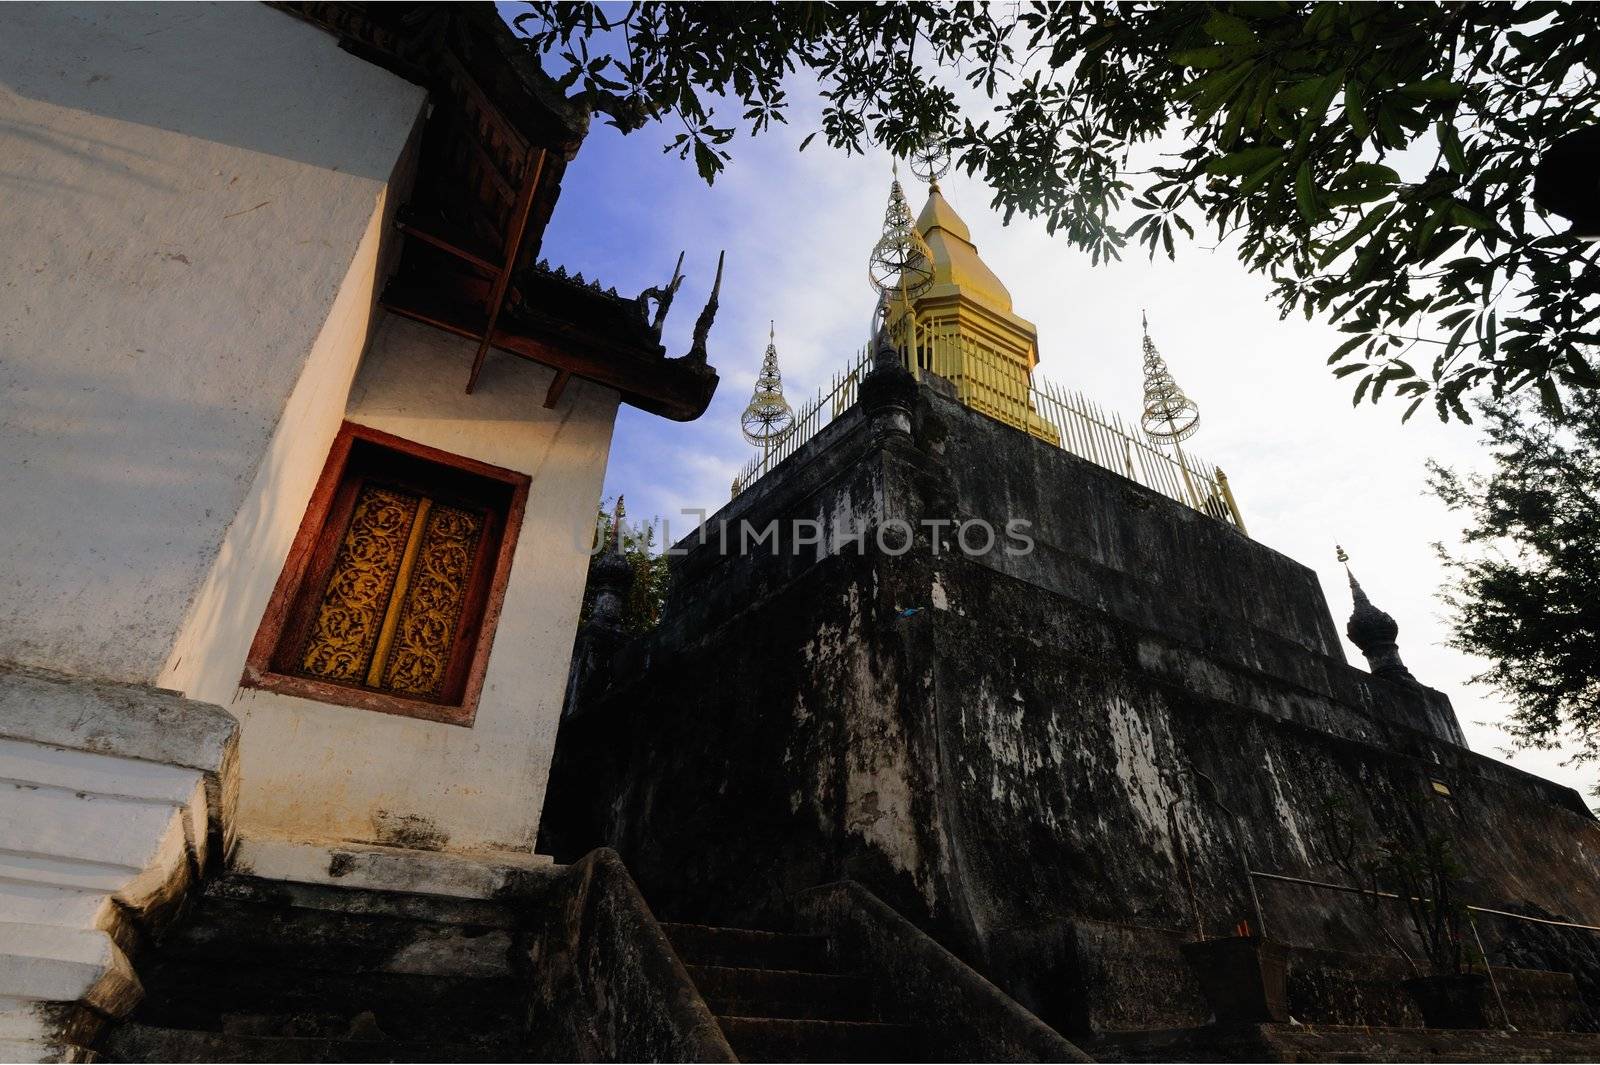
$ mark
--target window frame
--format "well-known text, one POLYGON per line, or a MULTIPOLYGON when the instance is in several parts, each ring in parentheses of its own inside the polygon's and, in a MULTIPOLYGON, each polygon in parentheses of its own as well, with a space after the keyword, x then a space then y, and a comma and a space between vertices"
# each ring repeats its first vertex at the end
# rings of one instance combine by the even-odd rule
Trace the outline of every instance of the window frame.
MULTIPOLYGON (((467 727, 473 726, 532 481, 528 475, 433 448, 346 420, 336 435, 250 649, 239 685, 325 703, 467 727), (347 478, 358 443, 394 452, 402 461, 433 464, 503 485, 510 491, 503 513, 491 506, 491 523, 499 522, 498 543, 491 547, 488 527, 480 538, 475 574, 488 563, 488 580, 475 579, 462 610, 451 662, 458 698, 439 700, 368 689, 278 671, 273 667, 288 639, 306 634, 311 610, 308 585, 326 577, 349 520, 358 482, 347 478), (467 652, 459 650, 467 639, 473 644, 467 652)), ((405 485, 407 477, 398 475, 395 483, 405 485)))

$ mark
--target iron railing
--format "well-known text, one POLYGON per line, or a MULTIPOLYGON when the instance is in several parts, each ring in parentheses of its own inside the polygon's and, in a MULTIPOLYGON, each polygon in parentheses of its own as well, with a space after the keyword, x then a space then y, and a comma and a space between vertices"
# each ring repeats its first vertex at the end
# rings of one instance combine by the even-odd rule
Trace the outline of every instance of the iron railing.
MULTIPOLYGON (((1169 452, 1129 426, 1120 415, 1107 411, 1080 394, 1040 379, 1030 380, 1026 368, 1002 369, 1000 352, 970 350, 978 344, 967 336, 929 332, 921 335, 912 371, 919 376, 929 371, 951 382, 961 403, 1244 531, 1245 527, 1225 475, 1220 469, 1176 448, 1169 452)), ((871 369, 871 350, 862 349, 798 410, 791 430, 781 439, 748 462, 733 480, 732 493, 735 497, 792 454, 856 402, 860 380, 871 369)))

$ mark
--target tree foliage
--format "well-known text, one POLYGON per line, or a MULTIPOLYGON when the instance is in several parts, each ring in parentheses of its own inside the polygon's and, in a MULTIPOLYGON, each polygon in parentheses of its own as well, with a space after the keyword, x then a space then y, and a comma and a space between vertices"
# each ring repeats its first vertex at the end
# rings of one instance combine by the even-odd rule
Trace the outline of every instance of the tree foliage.
POLYGON ((1470 523, 1463 536, 1470 553, 1453 559, 1440 548, 1452 576, 1444 598, 1451 609, 1452 645, 1493 663, 1477 680, 1490 684, 1510 701, 1514 710, 1506 727, 1519 745, 1552 749, 1571 739, 1576 762, 1600 759, 1600 392, 1578 392, 1560 415, 1551 415, 1523 398, 1483 406, 1485 429, 1493 454, 1493 469, 1485 475, 1461 475, 1432 463, 1431 487, 1449 507, 1466 515, 1470 523))
MULTIPOLYGON (((671 580, 667 557, 656 549, 656 527, 654 522, 639 524, 630 523, 624 516, 622 534, 622 553, 632 567, 633 576, 623 608, 621 622, 624 631, 637 635, 652 631, 659 622, 671 580)), ((603 545, 610 543, 613 536, 614 522, 612 514, 603 508, 598 513, 591 565, 598 556, 603 545)), ((582 620, 586 621, 591 605, 586 598, 582 620)))
POLYGON ((1032 216, 1098 261, 1116 258, 1130 245, 1173 257, 1179 242, 1212 231, 1270 284, 1281 311, 1332 320, 1349 336, 1329 357, 1337 375, 1355 378, 1354 402, 1402 396, 1407 418, 1430 397, 1440 417, 1470 420, 1463 396, 1480 386, 1497 395, 1533 385, 1552 411, 1567 387, 1600 387, 1590 353, 1600 335, 1600 245, 1575 241, 1530 203, 1534 164, 1553 141, 1595 122, 1600 105, 1600 35, 1592 8, 1537 0, 1502 3, 1119 3, 690 4, 651 1, 620 5, 533 2, 513 20, 560 69, 563 82, 625 131, 662 117, 679 127, 667 149, 692 160, 708 182, 724 168, 736 132, 758 133, 786 119, 788 76, 803 72, 822 95, 820 135, 848 153, 879 144, 901 155, 931 135, 948 134, 961 166, 989 184, 998 210, 1032 216), (738 118, 717 118, 717 105, 737 107, 738 118))
POLYGON ((1468 872, 1457 856, 1452 837, 1432 826, 1421 802, 1411 796, 1382 811, 1388 826, 1369 825, 1345 796, 1332 796, 1325 800, 1323 843, 1335 866, 1341 870, 1378 917, 1378 927, 1391 946, 1415 967, 1415 963, 1388 929, 1386 893, 1396 896, 1433 976, 1455 976, 1484 959, 1465 938, 1471 927, 1469 912, 1460 890, 1468 872))

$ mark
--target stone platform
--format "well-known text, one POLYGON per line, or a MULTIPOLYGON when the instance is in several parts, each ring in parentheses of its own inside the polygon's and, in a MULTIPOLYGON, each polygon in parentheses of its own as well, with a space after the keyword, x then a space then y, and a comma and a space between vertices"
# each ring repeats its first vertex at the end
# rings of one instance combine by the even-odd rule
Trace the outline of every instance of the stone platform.
POLYGON ((1098 1062, 1589 1062, 1600 1060, 1600 1034, 1475 1030, 1463 1031, 1319 1025, 1262 1024, 1228 1028, 1214 1027, 1106 1034, 1079 1043, 1098 1062))

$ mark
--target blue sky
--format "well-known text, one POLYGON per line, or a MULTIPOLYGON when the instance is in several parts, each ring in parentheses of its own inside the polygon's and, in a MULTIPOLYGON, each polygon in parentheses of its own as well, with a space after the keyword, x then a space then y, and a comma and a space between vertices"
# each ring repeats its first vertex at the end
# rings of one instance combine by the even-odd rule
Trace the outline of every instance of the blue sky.
MULTIPOLYGON (((1451 696, 1475 750, 1492 755, 1507 742, 1495 724, 1505 711, 1490 693, 1467 682, 1483 664, 1444 647, 1443 608, 1434 596, 1444 576, 1431 544, 1457 542, 1461 522, 1424 491, 1424 462, 1431 457, 1464 469, 1484 463, 1475 428, 1440 424, 1425 408, 1403 427, 1397 403, 1351 409, 1349 385, 1333 379, 1323 363, 1342 338, 1323 322, 1280 321, 1264 282, 1205 240, 1180 249, 1176 264, 1131 252, 1123 262, 1097 266, 1026 218, 1003 227, 980 183, 955 174, 942 181, 943 192, 969 225, 981 255, 1012 292, 1017 313, 1039 326, 1042 374, 1130 417, 1140 404, 1140 310, 1148 309, 1152 336, 1178 382, 1199 405, 1202 427, 1187 448, 1227 470, 1252 537, 1316 569, 1341 630, 1351 601, 1333 546, 1342 542, 1368 595, 1399 621, 1401 654, 1419 679, 1451 696)), ((866 255, 879 232, 890 179, 889 156, 847 157, 815 141, 802 154, 797 145, 816 125, 803 110, 774 133, 734 141, 730 169, 708 189, 687 162, 661 151, 673 131, 657 125, 625 137, 598 122, 567 174, 543 254, 629 294, 666 280, 681 249, 688 277, 665 327, 669 354, 682 354, 711 281, 719 249, 728 251, 721 307, 708 347, 723 381, 708 412, 694 424, 671 423, 625 407, 619 415, 605 494, 626 493, 630 517, 667 516, 675 539, 689 531, 677 512, 687 506, 713 511, 727 500, 731 476, 752 454, 737 428, 767 341, 768 320, 774 320, 787 395, 796 406, 863 344, 875 298, 866 281, 866 255)), ((1589 791, 1595 770, 1563 767, 1558 752, 1522 752, 1511 763, 1589 791)), ((926 191, 906 174, 913 210, 920 209, 926 191)))

